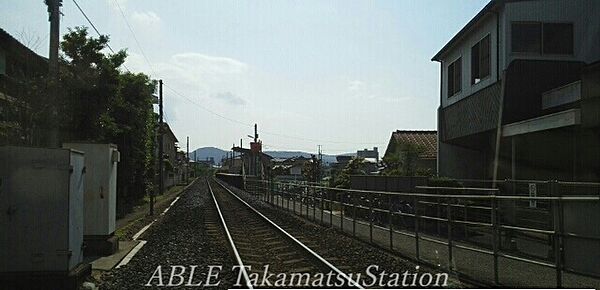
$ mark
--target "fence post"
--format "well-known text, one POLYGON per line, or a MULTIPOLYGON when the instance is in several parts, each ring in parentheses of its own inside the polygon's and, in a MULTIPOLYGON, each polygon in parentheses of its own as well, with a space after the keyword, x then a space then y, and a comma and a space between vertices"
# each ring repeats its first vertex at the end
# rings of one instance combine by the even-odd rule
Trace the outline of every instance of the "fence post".
POLYGON ((420 261, 420 255, 419 236, 419 222, 418 205, 419 201, 417 196, 415 196, 414 199, 414 207, 415 233, 415 241, 416 257, 417 261, 420 261))
MULTIPOLYGON (((468 200, 466 200, 462 203, 464 203, 464 221, 467 222, 468 222, 468 208, 469 210, 468 204, 468 200)), ((464 227, 464 232, 465 240, 467 240, 468 242, 469 236, 469 232, 468 234, 469 229, 467 224, 465 224, 464 227)))
POLYGON ((329 200, 330 214, 330 227, 332 227, 333 223, 333 200, 335 196, 337 193, 337 191, 334 191, 333 194, 333 198, 330 194, 329 196, 329 200))
POLYGON ((351 199, 352 201, 353 211, 352 216, 353 214, 353 227, 352 232, 354 237, 356 234, 356 202, 355 195, 352 195, 351 199))
POLYGON ((492 237, 493 259, 494 279, 494 283, 499 286, 499 277, 498 258, 499 244, 498 246, 499 240, 498 234, 499 226, 498 228, 497 210, 497 206, 496 191, 494 191, 492 196, 491 203, 491 213, 492 233, 492 237))
POLYGON ((369 193, 368 198, 369 196, 369 213, 370 211, 369 220, 370 224, 369 229, 370 243, 374 242, 373 241, 373 205, 374 201, 373 198, 373 194, 369 193))
POLYGON ((262 188, 263 197, 265 202, 267 203, 269 202, 270 188, 270 184, 268 180, 261 182, 262 188))
POLYGON ((292 199, 293 205, 292 205, 293 207, 293 213, 296 214, 297 214, 296 211, 296 194, 294 189, 293 197, 293 201, 292 199))
POLYGON ((309 201, 310 197, 309 196, 310 190, 309 190, 310 185, 307 185, 306 190, 306 197, 305 201, 306 213, 306 219, 309 220, 309 201))
POLYGON ((272 179, 270 181, 270 196, 271 204, 275 204, 275 185, 272 179))
POLYGON ((453 253, 453 249, 452 228, 452 220, 451 203, 451 199, 449 199, 445 202, 447 202, 447 227, 448 235, 447 239, 448 245, 448 269, 453 270, 452 263, 453 253))
POLYGON ((388 204, 389 224, 389 233, 390 237, 389 238, 390 246, 390 250, 393 250, 393 212, 392 199, 393 195, 391 194, 389 194, 388 204))
POLYGON ((341 213, 340 211, 341 216, 340 223, 340 227, 343 234, 344 230, 343 226, 344 218, 344 200, 345 192, 342 192, 342 194, 340 198, 340 203, 341 213))
MULTIPOLYGON (((556 282, 557 288, 562 288, 562 231, 562 199, 555 199, 552 204, 553 212, 553 223, 554 233, 553 237, 554 255, 556 271, 556 282)), ((550 182, 550 193, 553 198, 559 198, 563 195, 557 191, 558 182, 554 180, 550 182)))
POLYGON ((289 213, 290 209, 290 193, 288 189, 286 193, 287 199, 287 206, 286 208, 289 213))
POLYGON ((317 188, 315 185, 313 188, 313 196, 312 200, 313 210, 313 221, 316 221, 316 194, 317 188))
POLYGON ((324 212, 324 193, 322 190, 320 195, 321 211, 321 224, 323 224, 324 212))

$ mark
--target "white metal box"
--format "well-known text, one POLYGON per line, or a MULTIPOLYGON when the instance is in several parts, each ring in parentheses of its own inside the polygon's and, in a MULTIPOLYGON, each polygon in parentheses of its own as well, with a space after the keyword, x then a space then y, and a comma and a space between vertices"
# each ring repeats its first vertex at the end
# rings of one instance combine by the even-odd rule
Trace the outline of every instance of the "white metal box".
POLYGON ((63 272, 70 271, 83 261, 83 208, 84 154, 75 150, 8 146, 1 146, 0 151, 0 273, 25 272, 63 272))
POLYGON ((84 143, 64 143, 63 147, 85 152, 85 163, 86 171, 84 191, 84 236, 105 236, 112 235, 115 230, 116 208, 117 174, 117 164, 119 161, 119 152, 116 145, 112 144, 84 143))

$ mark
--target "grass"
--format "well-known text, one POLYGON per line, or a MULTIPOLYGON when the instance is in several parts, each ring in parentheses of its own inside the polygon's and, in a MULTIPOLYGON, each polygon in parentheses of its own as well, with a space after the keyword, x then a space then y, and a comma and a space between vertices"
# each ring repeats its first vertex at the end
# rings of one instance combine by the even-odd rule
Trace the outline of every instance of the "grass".
MULTIPOLYGON (((164 194, 155 196, 155 202, 159 201, 159 200, 163 199, 167 196, 169 196, 173 194, 174 193, 181 191, 185 186, 186 185, 175 185, 167 190, 164 194)), ((150 202, 150 195, 145 195, 143 199, 144 204, 146 204, 150 202)))

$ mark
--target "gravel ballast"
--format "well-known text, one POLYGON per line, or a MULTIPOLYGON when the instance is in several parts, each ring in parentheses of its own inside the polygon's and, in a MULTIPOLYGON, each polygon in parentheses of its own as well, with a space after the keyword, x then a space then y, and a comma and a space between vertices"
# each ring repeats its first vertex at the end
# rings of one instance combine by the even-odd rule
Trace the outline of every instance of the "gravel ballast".
MULTIPOLYGON (((148 241, 127 265, 103 274, 100 289, 143 289, 152 288, 145 286, 153 276, 158 266, 161 265, 162 279, 165 286, 169 281, 169 276, 171 272, 171 266, 186 266, 187 272, 183 275, 185 279, 184 284, 188 282, 190 265, 198 265, 192 283, 196 284, 206 280, 209 265, 223 265, 219 275, 221 282, 218 288, 228 289, 237 278, 231 270, 234 262, 230 254, 225 240, 220 233, 211 233, 206 228, 207 221, 204 214, 208 211, 213 211, 213 202, 208 193, 205 180, 199 179, 184 192, 178 202, 174 204, 164 217, 153 224, 139 239, 148 241)), ((153 279, 151 284, 156 288, 159 283, 159 279, 153 279)), ((182 286, 169 288, 184 288, 182 286)))

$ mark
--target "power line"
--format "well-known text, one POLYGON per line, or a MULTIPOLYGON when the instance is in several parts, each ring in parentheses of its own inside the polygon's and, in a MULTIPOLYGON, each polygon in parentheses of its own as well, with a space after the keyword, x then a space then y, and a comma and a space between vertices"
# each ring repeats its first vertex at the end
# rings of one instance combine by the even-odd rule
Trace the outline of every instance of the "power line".
MULTIPOLYGON (((376 145, 382 142, 348 142, 340 141, 324 140, 308 138, 283 134, 262 130, 261 129, 261 133, 269 135, 282 137, 286 138, 306 141, 313 142, 327 143, 334 144, 341 144, 364 145, 376 145)), ((218 117, 233 123, 247 127, 252 127, 253 124, 244 122, 234 119, 230 118, 211 110, 179 92, 174 89, 166 84, 163 85, 177 95, 183 98, 192 104, 218 117)))
POLYGON ((140 51, 146 62, 154 74, 156 75, 156 72, 153 67, 151 63, 145 53, 141 45, 138 40, 136 35, 128 21, 122 9, 117 0, 114 0, 114 2, 117 6, 126 24, 134 39, 140 51))
MULTIPOLYGON (((314 142, 336 144, 370 145, 379 144, 379 142, 351 142, 327 140, 323 140, 301 137, 261 130, 262 133, 264 134, 286 138, 314 142)), ((244 122, 234 119, 225 116, 212 110, 211 110, 180 93, 166 84, 163 85, 177 95, 185 99, 189 102, 198 107, 218 117, 236 124, 252 128, 253 124, 244 122)), ((119 10, 122 17, 132 35, 137 46, 146 62, 155 75, 157 74, 145 53, 136 35, 128 21, 123 10, 122 9, 117 0, 113 0, 119 10)), ((99 36, 102 35, 95 26, 90 19, 76 1, 77 0, 73 0, 76 6, 99 36)), ((107 46, 113 53, 115 53, 108 43, 107 46)), ((123 64, 123 65, 129 72, 129 69, 123 64)))
POLYGON ((164 84, 165 87, 170 90, 177 95, 185 99, 192 104, 214 115, 223 119, 231 122, 234 123, 248 127, 252 127, 253 125, 254 124, 246 123, 230 118, 211 110, 182 94, 177 91, 168 85, 164 84))
POLYGON ((291 139, 304 140, 302 141, 318 142, 334 144, 343 144, 364 145, 373 145, 380 144, 380 142, 351 142, 339 141, 325 140, 308 138, 289 135, 277 133, 269 132, 270 131, 261 130, 261 133, 269 135, 282 137, 291 139))

